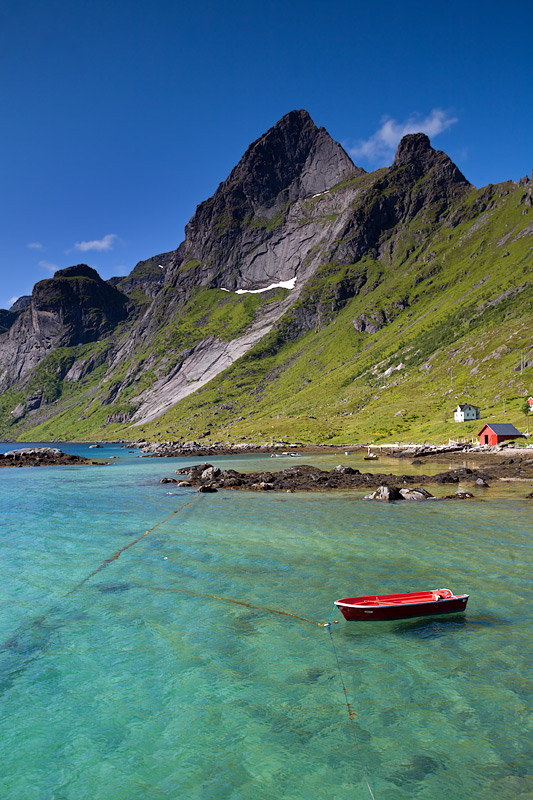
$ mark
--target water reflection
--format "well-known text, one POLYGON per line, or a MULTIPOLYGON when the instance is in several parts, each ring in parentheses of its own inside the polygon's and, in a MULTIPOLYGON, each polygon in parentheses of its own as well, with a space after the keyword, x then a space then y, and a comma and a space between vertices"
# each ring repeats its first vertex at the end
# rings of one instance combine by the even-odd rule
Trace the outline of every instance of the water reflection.
POLYGON ((513 625, 510 619, 493 614, 470 614, 466 612, 405 620, 346 623, 342 631, 342 635, 349 638, 353 636, 370 638, 387 634, 393 634, 403 636, 411 636, 426 639, 436 638, 458 630, 464 630, 491 627, 513 625))

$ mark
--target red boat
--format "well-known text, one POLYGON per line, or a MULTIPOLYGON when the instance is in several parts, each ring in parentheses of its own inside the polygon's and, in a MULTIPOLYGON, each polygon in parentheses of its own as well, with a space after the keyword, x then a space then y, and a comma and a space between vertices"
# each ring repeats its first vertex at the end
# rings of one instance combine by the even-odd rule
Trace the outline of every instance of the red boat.
POLYGON ((396 620, 414 617, 460 612, 465 610, 469 596, 465 594, 455 595, 447 588, 427 591, 385 595, 377 595, 338 599, 334 604, 348 621, 377 620, 396 620))

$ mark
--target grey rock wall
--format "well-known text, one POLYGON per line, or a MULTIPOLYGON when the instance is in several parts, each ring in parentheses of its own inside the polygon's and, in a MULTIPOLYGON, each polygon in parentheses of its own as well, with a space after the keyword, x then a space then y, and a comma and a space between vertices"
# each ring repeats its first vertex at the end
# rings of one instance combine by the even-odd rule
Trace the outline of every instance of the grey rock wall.
MULTIPOLYGON (((364 270, 345 275, 329 294, 310 280, 324 268, 355 264, 364 256, 383 260, 384 268, 393 261, 402 227, 430 207, 435 223, 472 187, 445 153, 434 150, 425 134, 413 134, 403 138, 391 167, 368 175, 354 164, 341 146, 322 128, 318 128, 305 110, 292 111, 252 144, 212 197, 200 204, 185 230, 185 239, 176 250, 139 262, 130 275, 105 282, 86 264, 59 271, 52 279, 36 284, 30 302, 0 313, 0 390, 23 380, 54 349, 106 339, 100 353, 72 361, 65 378, 79 381, 104 362, 108 365, 105 380, 113 388, 101 395, 103 406, 120 399, 122 392, 138 380, 143 370, 153 370, 156 377, 150 387, 129 398, 136 408, 134 422, 154 419, 179 400, 198 389, 234 362, 276 326, 284 329, 279 341, 296 338, 304 332, 327 323, 356 293, 367 290, 364 270), (160 332, 179 316, 196 287, 255 290, 295 278, 297 284, 284 301, 266 305, 246 331, 230 342, 211 336, 191 344, 169 368, 154 345, 160 332), (120 380, 113 378, 116 370, 121 369, 120 380), (140 351, 149 355, 134 360, 140 351)), ((370 309, 354 322, 356 329, 371 332, 372 325, 383 325, 397 313, 388 309, 380 312, 370 309)))
POLYGON ((22 311, 6 333, 0 337, 0 388, 6 388, 22 378, 45 358, 47 354, 57 347, 67 347, 94 341, 107 334, 121 321, 127 317, 129 299, 119 291, 102 280, 96 271, 84 264, 57 271, 53 278, 39 282, 34 288, 30 305, 22 311))

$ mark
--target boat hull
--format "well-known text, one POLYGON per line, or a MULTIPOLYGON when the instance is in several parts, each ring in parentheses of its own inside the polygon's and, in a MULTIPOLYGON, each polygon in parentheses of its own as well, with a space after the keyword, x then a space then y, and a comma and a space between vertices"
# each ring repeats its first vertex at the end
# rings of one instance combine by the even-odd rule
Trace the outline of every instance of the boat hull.
POLYGON ((335 601, 335 605, 341 612, 347 621, 377 621, 398 620, 416 617, 440 615, 461 612, 465 611, 469 596, 464 594, 456 596, 451 593, 449 597, 436 597, 436 592, 427 592, 409 595, 387 596, 377 596, 362 598, 346 598, 342 600, 335 601), (421 597, 423 593, 429 597, 421 597))

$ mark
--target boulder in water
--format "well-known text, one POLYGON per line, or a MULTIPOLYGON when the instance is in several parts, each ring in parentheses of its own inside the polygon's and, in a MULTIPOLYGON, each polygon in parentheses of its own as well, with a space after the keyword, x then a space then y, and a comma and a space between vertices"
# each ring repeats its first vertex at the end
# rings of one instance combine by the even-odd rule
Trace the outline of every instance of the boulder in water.
POLYGON ((403 488, 399 490, 401 495, 405 500, 414 501, 423 501, 431 499, 434 499, 434 496, 424 488, 403 488))
POLYGON ((383 502, 393 502, 404 499, 400 491, 395 487, 391 487, 382 485, 369 495, 365 496, 364 500, 375 500, 383 502))

